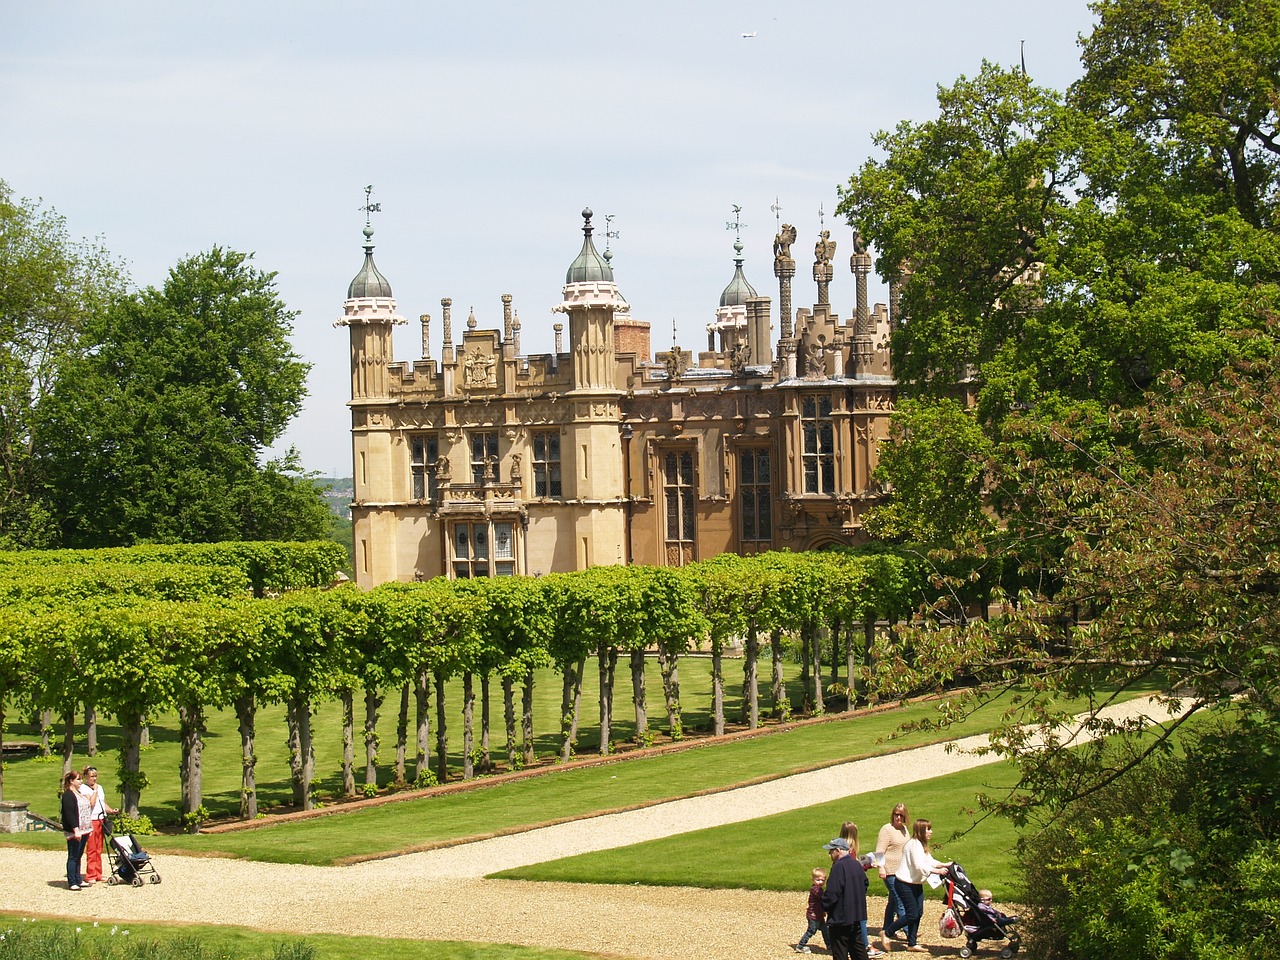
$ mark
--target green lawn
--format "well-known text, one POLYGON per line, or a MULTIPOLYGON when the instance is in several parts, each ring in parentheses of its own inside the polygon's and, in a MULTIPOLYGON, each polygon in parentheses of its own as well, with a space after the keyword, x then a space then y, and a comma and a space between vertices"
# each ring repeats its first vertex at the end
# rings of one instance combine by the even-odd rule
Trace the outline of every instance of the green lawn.
MULTIPOLYGON (((204 757, 204 802, 214 819, 238 816, 241 767, 239 737, 233 711, 210 710, 204 757)), ((159 825, 178 824, 180 743, 176 714, 162 714, 150 724, 151 746, 143 752, 142 767, 151 784, 142 794, 141 811, 159 825)), ((259 807, 262 812, 291 804, 284 710, 276 706, 264 706, 258 713, 256 748, 259 807)), ((56 728, 52 741, 56 757, 12 760, 4 763, 4 799, 30 802, 33 809, 46 815, 56 815, 62 730, 56 728)), ((338 797, 341 786, 341 707, 336 701, 318 703, 313 718, 318 796, 323 799, 338 797)), ((559 756, 560 677, 548 670, 538 672, 535 688, 535 756, 541 761, 559 756)), ((680 675, 685 727, 691 732, 710 730, 710 659, 690 656, 681 662, 680 675)), ((598 677, 591 661, 584 677, 578 756, 598 754, 598 677)), ((381 711, 378 781, 382 787, 393 781, 399 690, 389 695, 381 711)), ((99 723, 99 753, 93 761, 103 770, 102 781, 111 803, 118 798, 117 778, 119 727, 107 722, 99 723)), ((462 757, 461 683, 449 683, 445 700, 449 718, 450 779, 461 778, 462 757)), ((612 741, 622 743, 635 736, 629 674, 621 669, 612 741)), ((501 688, 495 681, 491 694, 492 757, 500 763, 506 763, 501 688)), ((650 728, 662 739, 666 726, 656 662, 647 670, 650 728)), ((741 661, 725 660, 726 710, 732 720, 741 714, 741 661)), ((7 712, 4 740, 39 740, 39 729, 7 712)), ((356 696, 356 768, 358 784, 364 784, 363 695, 356 696)), ((77 770, 88 762, 82 725, 77 731, 75 762, 77 770)), ((789 693, 799 701, 798 665, 786 664, 789 693)), ((410 703, 409 777, 413 777, 413 707, 410 703)), ((480 728, 479 684, 477 680, 476 734, 478 743, 480 728)), ((431 705, 432 755, 435 749, 435 703, 431 705)))
POLYGON ((124 960, 156 956, 229 960, 268 960, 278 949, 283 957, 307 957, 306 946, 312 947, 314 960, 348 960, 353 957, 370 960, 481 960, 583 960, 594 955, 577 952, 507 945, 314 934, 302 936, 260 932, 235 926, 172 926, 153 924, 47 920, 32 921, 14 913, 0 913, 0 933, 17 932, 20 938, 4 943, 0 954, 26 960, 44 960, 54 952, 45 937, 69 934, 62 943, 78 944, 82 953, 55 953, 66 958, 97 956, 110 948, 121 952, 106 954, 124 960), (22 952, 22 936, 41 941, 42 952, 22 952))
MULTIPOLYGON (((1011 866, 1017 834, 1007 819, 988 818, 973 826, 977 793, 1005 791, 1017 779, 1012 766, 996 764, 926 781, 881 790, 754 820, 689 833, 620 848, 499 872, 495 877, 528 880, 618 884, 683 885, 711 888, 737 888, 802 891, 808 888, 811 869, 829 866, 828 856, 821 848, 847 819, 859 824, 862 852, 874 849, 876 835, 897 802, 906 802, 911 818, 925 816, 935 824, 933 852, 939 859, 959 861, 976 884, 991 888, 999 901, 1016 901, 1018 892, 1011 866)), ((870 893, 883 894, 883 885, 873 876, 870 893)))

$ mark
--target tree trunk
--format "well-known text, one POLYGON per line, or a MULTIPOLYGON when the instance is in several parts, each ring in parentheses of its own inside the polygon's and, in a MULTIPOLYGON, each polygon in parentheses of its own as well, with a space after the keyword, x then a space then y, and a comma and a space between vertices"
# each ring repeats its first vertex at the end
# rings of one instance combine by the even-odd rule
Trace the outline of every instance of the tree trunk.
POLYGON ((492 772, 493 766, 491 755, 491 742, 490 725, 491 721, 490 706, 490 675, 486 672, 481 678, 481 772, 492 772))
MULTIPOLYGON (((870 676, 875 677, 874 648, 876 622, 873 616, 864 625, 864 642, 863 659, 867 665, 870 676)), ((867 690, 868 700, 870 697, 871 689, 869 686, 867 690)))
POLYGON ((179 707, 181 750, 180 768, 181 780, 181 812, 187 833, 199 833, 199 813, 202 803, 202 755, 206 725, 202 704, 192 702, 179 707))
POLYGON ((724 690, 722 664, 722 657, 723 643, 717 639, 712 639, 712 678, 713 734, 717 736, 723 736, 725 727, 724 706, 724 690))
POLYGON ((354 716, 353 693, 352 689, 343 689, 340 694, 342 709, 342 727, 343 747, 341 773, 343 798, 355 798, 354 761, 354 716))
POLYGON ((139 740, 141 748, 150 748, 150 729, 149 722, 145 722, 145 718, 140 730, 139 740))
POLYGON ((85 708, 84 719, 86 730, 86 755, 91 758, 95 757, 98 751, 97 734, 97 721, 96 706, 86 703, 85 708))
POLYGON ((858 645, 855 638, 858 624, 850 624, 845 633, 845 642, 847 689, 847 710, 851 711, 856 708, 858 700, 858 645))
POLYGON ((531 766, 535 760, 533 714, 534 673, 531 668, 526 673, 522 691, 522 736, 523 758, 525 766, 531 766))
POLYGON ((463 780, 471 780, 475 775, 473 754, 474 750, 474 715, 475 697, 473 685, 473 674, 469 671, 463 671, 463 748, 462 752, 463 774, 463 780))
POLYGON ((428 758, 430 754, 430 680, 428 671, 422 670, 418 676, 415 688, 416 732, 415 784, 422 786, 426 781, 425 774, 429 773, 428 758))
POLYGON ((647 687, 645 669, 645 651, 641 648, 630 651, 630 663, 633 691, 633 701, 635 716, 636 738, 637 745, 641 747, 647 746, 650 741, 647 714, 647 687))
POLYGON ((397 787, 404 787, 406 783, 406 761, 408 722, 410 695, 410 688, 408 682, 401 685, 400 707, 398 717, 394 777, 394 782, 397 787))
POLYGON ((52 711, 49 709, 42 709, 39 716, 40 740, 41 745, 40 748, 41 756, 45 758, 51 757, 51 743, 52 711))
POLYGON ((561 762, 567 761, 572 754, 573 745, 572 738, 572 713, 573 667, 567 663, 562 674, 561 735, 562 740, 560 756, 561 762))
POLYGON ((3 776, 4 772, 3 755, 3 734, 5 717, 4 708, 4 699, 3 692, 0 692, 0 802, 4 800, 3 787, 3 776))
POLYGON ((746 720, 749 730, 756 730, 759 725, 759 690, 758 667, 759 639, 754 622, 749 624, 744 644, 744 687, 746 702, 746 720))
POLYGON ((814 626, 813 631, 813 702, 812 711, 814 715, 821 715, 825 713, 821 660, 824 636, 822 635, 825 628, 821 626, 814 626))
POLYGON ((294 804, 304 810, 313 809, 311 782, 314 776, 314 751, 312 742, 310 718, 311 710, 309 701, 303 696, 295 695, 287 703, 287 720, 289 727, 290 766, 294 804))
POLYGON ((830 637, 830 655, 829 685, 834 685, 839 682, 840 642, 844 632, 843 621, 836 619, 829 625, 830 637))
POLYGON ((437 782, 442 785, 447 782, 448 738, 446 720, 445 680, 442 674, 436 673, 434 677, 436 696, 437 729, 436 740, 437 782))
POLYGON ((801 676, 800 680, 801 692, 801 699, 800 710, 801 714, 808 714, 812 708, 811 683, 812 649, 814 645, 814 637, 812 629, 807 625, 803 625, 800 632, 801 646, 801 676))
POLYGON ((379 712, 384 699, 376 687, 365 687, 365 712, 364 735, 366 767, 365 774, 365 786, 377 789, 377 764, 380 741, 377 731, 379 712))
POLYGON ((246 820, 255 820, 258 814, 256 792, 255 722, 256 718, 256 701, 253 694, 247 694, 236 699, 235 708, 241 740, 242 754, 242 782, 240 802, 240 818, 246 820))
POLYGON ((771 633, 772 670, 771 677, 771 690, 772 710, 774 718, 780 721, 785 721, 789 719, 791 712, 789 699, 786 690, 782 659, 783 654, 782 645, 782 631, 776 627, 771 633))
POLYGON ((139 817, 139 803, 142 780, 140 765, 142 718, 140 712, 126 709, 120 712, 119 717, 121 732, 120 752, 121 756, 121 808, 127 817, 134 818, 139 817))
POLYGON ((62 748, 63 766, 63 777, 72 770, 74 761, 75 721, 75 712, 74 705, 64 710, 62 718, 64 729, 62 748))
POLYGON ((517 769, 516 744, 516 724, 513 681, 511 677, 504 674, 502 678, 504 721, 508 770, 513 771, 517 769))
POLYGON ((618 652, 616 647, 608 646, 598 649, 600 735, 599 754, 603 756, 610 754, 612 733, 611 727, 613 703, 613 681, 618 652))
POLYGON ((680 702, 678 654, 659 644, 659 662, 664 694, 664 702, 669 733, 672 740, 682 739, 682 722, 680 702))

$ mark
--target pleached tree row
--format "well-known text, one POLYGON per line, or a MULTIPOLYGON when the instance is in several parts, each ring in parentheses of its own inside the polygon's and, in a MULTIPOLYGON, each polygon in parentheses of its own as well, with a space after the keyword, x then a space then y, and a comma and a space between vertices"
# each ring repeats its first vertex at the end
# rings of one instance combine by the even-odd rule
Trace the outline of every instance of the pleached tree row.
POLYGON ((326 586, 339 561, 330 544, 252 544, 6 555, 0 561, 0 705, 46 711, 70 723, 79 711, 117 717, 122 731, 119 771, 123 810, 133 817, 148 779, 141 769, 141 744, 147 718, 176 710, 182 741, 182 814, 193 830, 201 819, 201 756, 208 711, 231 709, 238 720, 243 762, 241 816, 256 818, 255 763, 256 712, 264 704, 283 705, 287 718, 294 803, 310 809, 314 762, 310 716, 318 703, 338 701, 343 715, 342 794, 356 795, 357 744, 363 743, 364 792, 376 790, 380 718, 388 696, 396 708, 395 782, 421 785, 448 780, 448 742, 460 714, 463 779, 496 767, 489 748, 491 684, 501 691, 504 766, 510 770, 533 763, 534 672, 551 667, 563 682, 559 758, 574 756, 582 712, 582 680, 592 661, 599 678, 599 750, 611 751, 619 659, 628 673, 637 744, 648 744, 655 734, 645 670, 646 657, 656 657, 662 682, 659 702, 667 737, 682 737, 679 662, 692 649, 709 650, 712 661, 714 735, 725 732, 723 653, 728 643, 741 644, 745 726, 757 727, 763 710, 757 663, 763 649, 774 666, 764 685, 773 716, 784 719, 792 710, 780 678, 783 638, 799 639, 807 679, 801 710, 823 711, 822 658, 826 649, 843 657, 850 702, 875 693, 870 623, 904 616, 924 595, 923 572, 896 553, 767 554, 751 558, 724 556, 683 568, 605 567, 552 576, 387 584, 366 592, 349 585, 326 586), (446 682, 461 687, 461 703, 446 702, 446 682))

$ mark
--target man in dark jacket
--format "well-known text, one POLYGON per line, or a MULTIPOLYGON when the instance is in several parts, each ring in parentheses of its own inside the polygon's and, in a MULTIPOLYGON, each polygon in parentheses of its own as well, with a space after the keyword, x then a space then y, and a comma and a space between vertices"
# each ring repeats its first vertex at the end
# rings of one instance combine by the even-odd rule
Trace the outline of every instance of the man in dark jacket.
POLYGON ((834 859, 823 898, 823 906, 827 913, 830 936, 829 944, 834 960, 848 960, 851 956, 859 960, 868 960, 867 949, 860 936, 861 923, 867 919, 866 893, 867 889, 866 870, 851 854, 848 841, 837 837, 824 846, 834 859))

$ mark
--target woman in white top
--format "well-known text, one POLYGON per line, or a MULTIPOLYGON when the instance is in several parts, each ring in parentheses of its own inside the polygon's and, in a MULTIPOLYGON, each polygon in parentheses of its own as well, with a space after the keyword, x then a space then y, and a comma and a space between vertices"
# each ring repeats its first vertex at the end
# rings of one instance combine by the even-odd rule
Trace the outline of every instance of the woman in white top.
POLYGON ((104 819, 109 814, 115 814, 119 811, 107 805, 103 789, 98 782, 98 775, 96 766, 89 765, 83 769, 80 793, 89 800, 92 832, 87 836, 86 851, 86 867, 83 877, 83 885, 88 886, 103 879, 103 869, 104 819))
POLYGON ((923 885, 930 874, 946 874, 950 865, 933 859, 929 851, 929 842, 932 832, 931 822, 925 819, 917 819, 914 823, 911 839, 907 841, 896 875, 896 887, 907 914, 907 923, 897 921, 890 929, 905 928, 907 933, 907 949, 916 952, 927 952, 926 948, 917 944, 918 929, 923 912, 924 896, 923 885))

